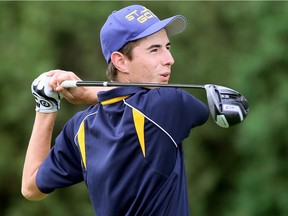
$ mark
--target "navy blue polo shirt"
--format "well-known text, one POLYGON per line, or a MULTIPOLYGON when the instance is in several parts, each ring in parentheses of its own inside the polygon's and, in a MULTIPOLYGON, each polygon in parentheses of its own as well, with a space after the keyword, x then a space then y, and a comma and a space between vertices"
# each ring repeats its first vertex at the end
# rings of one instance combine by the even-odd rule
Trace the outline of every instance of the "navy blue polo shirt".
POLYGON ((84 180, 87 186, 95 213, 99 216, 126 215, 165 215, 172 216, 179 215, 184 216, 189 214, 185 168, 183 155, 182 142, 189 134, 191 129, 206 122, 209 114, 207 106, 202 102, 190 94, 182 90, 174 88, 156 88, 151 90, 137 87, 122 87, 98 93, 99 103, 77 114, 67 122, 62 131, 58 136, 50 153, 39 169, 36 180, 38 188, 44 193, 49 193, 58 188, 69 186, 84 180))

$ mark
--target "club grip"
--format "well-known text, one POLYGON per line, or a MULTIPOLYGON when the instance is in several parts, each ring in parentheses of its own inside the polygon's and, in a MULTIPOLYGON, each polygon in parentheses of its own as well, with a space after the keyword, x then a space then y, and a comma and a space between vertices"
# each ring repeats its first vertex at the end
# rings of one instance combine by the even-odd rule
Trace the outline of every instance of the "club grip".
POLYGON ((66 80, 67 81, 63 81, 61 84, 62 87, 67 88, 73 88, 77 87, 77 81, 75 80, 66 80))

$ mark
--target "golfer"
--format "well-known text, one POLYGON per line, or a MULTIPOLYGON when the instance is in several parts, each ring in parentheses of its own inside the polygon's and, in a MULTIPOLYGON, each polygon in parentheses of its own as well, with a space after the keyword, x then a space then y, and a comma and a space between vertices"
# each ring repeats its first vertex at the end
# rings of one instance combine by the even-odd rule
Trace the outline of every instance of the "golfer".
MULTIPOLYGON (((189 215, 186 178, 182 142, 187 137, 192 129, 205 123, 208 118, 208 109, 206 105, 190 94, 177 88, 151 88, 129 87, 107 88, 102 87, 66 89, 61 87, 61 82, 68 79, 81 80, 74 73, 58 70, 52 70, 41 75, 33 81, 31 88, 36 101, 36 115, 34 125, 28 147, 23 171, 22 188, 22 193, 28 200, 40 200, 56 189, 73 185, 83 181, 86 183, 95 214, 99 216, 143 215, 162 216, 184 216, 189 215), (51 147, 53 127, 62 96, 72 103, 88 103, 93 104, 87 109, 77 113, 67 122, 51 147)), ((140 5, 132 5, 111 13, 100 32, 101 45, 103 53, 108 65, 107 75, 110 81, 132 83, 152 83, 167 84, 170 78, 171 70, 174 60, 170 52, 171 45, 169 37, 183 31, 187 25, 184 17, 180 15, 161 20, 150 10, 140 5)))

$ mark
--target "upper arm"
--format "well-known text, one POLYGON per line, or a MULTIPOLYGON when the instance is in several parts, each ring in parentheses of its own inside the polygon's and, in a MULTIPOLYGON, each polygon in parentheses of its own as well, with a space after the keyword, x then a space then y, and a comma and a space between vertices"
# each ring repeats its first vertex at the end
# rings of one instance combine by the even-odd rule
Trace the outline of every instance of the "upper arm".
POLYGON ((192 95, 185 91, 173 88, 159 88, 152 91, 153 95, 149 99, 149 110, 149 114, 153 119, 157 119, 158 123, 164 128, 179 142, 180 142, 189 135, 191 128, 199 126, 203 124, 207 121, 209 115, 208 108, 204 103, 192 95))
POLYGON ((80 153, 78 148, 74 142, 74 137, 77 132, 74 127, 75 126, 73 121, 69 121, 65 126, 62 132, 58 135, 56 139, 55 144, 52 148, 48 156, 41 165, 38 171, 36 178, 36 183, 39 189, 43 193, 50 193, 57 188, 66 187, 83 181, 83 172, 82 170, 80 153))

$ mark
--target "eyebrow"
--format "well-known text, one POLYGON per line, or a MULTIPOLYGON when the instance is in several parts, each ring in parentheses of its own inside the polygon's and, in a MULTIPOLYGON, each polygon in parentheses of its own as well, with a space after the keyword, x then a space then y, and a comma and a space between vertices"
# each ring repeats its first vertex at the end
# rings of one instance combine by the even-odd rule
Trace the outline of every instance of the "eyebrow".
MULTIPOLYGON (((154 48, 160 48, 163 46, 159 44, 154 44, 150 46, 146 49, 149 50, 150 50, 154 48)), ((165 47, 170 46, 171 46, 171 42, 168 42, 165 46, 165 47)))

